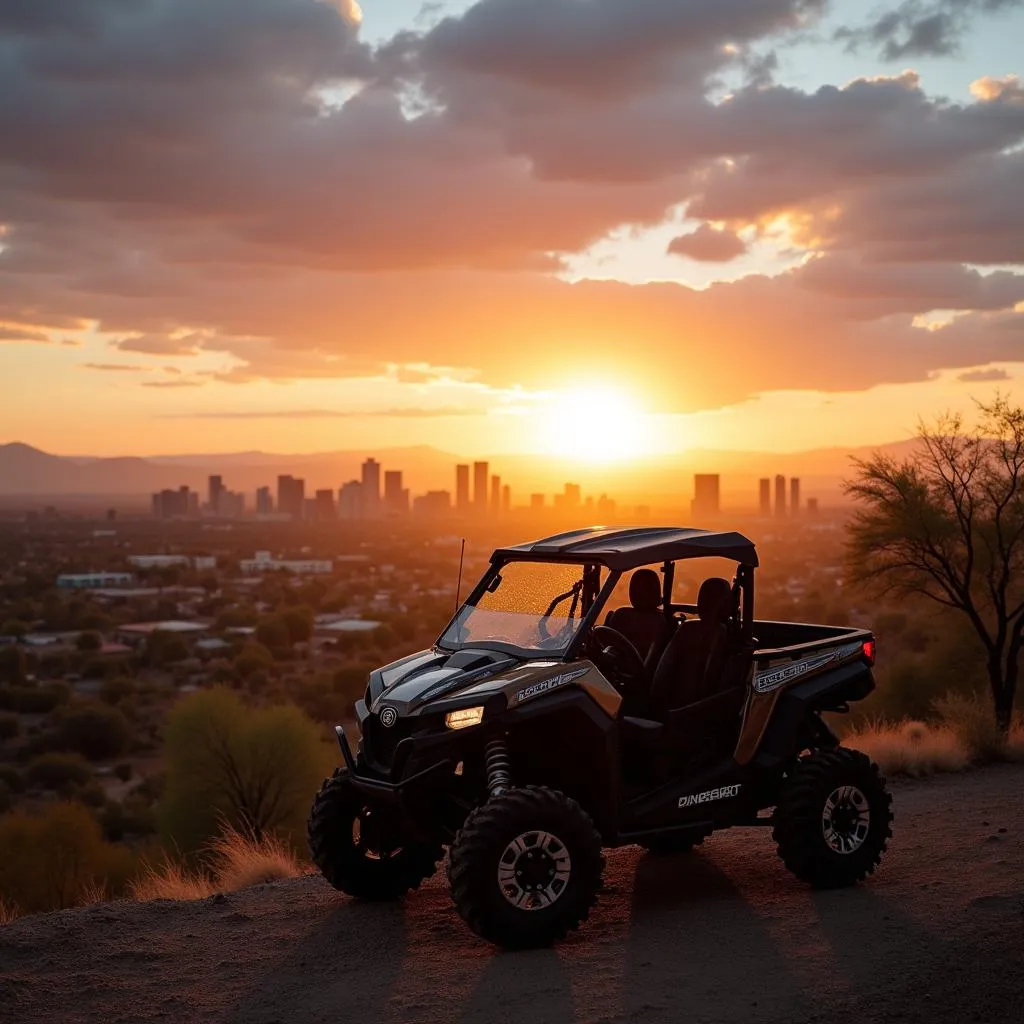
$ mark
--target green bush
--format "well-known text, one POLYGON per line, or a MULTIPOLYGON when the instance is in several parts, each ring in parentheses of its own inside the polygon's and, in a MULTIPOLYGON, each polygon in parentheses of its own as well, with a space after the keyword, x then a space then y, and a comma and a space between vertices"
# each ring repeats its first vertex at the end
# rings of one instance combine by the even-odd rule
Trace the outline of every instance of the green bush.
POLYGON ((234 670, 241 679, 246 680, 258 672, 267 672, 273 665, 273 657, 269 649, 260 643, 249 643, 242 650, 235 659, 233 663, 234 670))
POLYGON ((14 904, 24 914, 74 906, 99 885, 115 896, 122 892, 135 867, 133 854, 124 847, 118 847, 104 841, 98 824, 89 811, 80 804, 60 803, 48 807, 39 815, 16 812, 0 818, 0 900, 14 904))
POLYGON ((137 689, 135 682, 130 678, 119 674, 106 680, 100 690, 100 698, 105 704, 116 705, 126 698, 135 695, 137 689))
POLYGON ((235 828, 256 834, 280 833, 298 846, 303 839, 310 798, 334 761, 329 748, 321 742, 319 729, 298 707, 249 708, 231 691, 218 688, 194 693, 175 706, 167 721, 165 753, 166 788, 159 812, 162 834, 185 852, 195 851, 217 834, 225 822, 235 828))
POLYGON ((291 635, 287 624, 281 615, 269 615, 261 618, 256 627, 256 640, 276 656, 290 648, 291 644, 291 635))
POLYGON ((123 762, 116 765, 114 770, 117 778, 124 782, 128 781, 132 778, 133 770, 131 763, 123 762))
POLYGON ((92 760, 103 760, 117 757, 127 752, 131 747, 134 737, 131 725, 119 709, 98 704, 83 706, 67 710, 61 717, 52 745, 57 749, 77 752, 92 760))
POLYGON ((62 790, 69 786, 82 786, 93 778, 92 768, 81 755, 72 753, 52 753, 41 754, 30 762, 26 770, 26 777, 31 784, 47 789, 62 790))
POLYGON ((103 644, 103 638, 98 632, 90 630, 85 632, 80 633, 76 641, 76 648, 82 652, 94 652, 100 650, 103 644))
POLYGON ((27 664, 25 655, 21 648, 15 645, 6 645, 0 648, 0 681, 16 686, 25 682, 27 671, 27 664))

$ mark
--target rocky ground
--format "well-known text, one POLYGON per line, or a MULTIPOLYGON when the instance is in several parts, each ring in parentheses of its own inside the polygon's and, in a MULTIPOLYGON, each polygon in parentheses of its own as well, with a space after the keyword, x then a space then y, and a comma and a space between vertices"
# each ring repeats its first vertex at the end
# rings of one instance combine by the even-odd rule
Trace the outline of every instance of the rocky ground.
POLYGON ((576 937, 554 950, 511 955, 476 941, 455 915, 440 875, 401 906, 363 906, 333 892, 318 878, 295 880, 193 903, 110 904, 22 919, 0 930, 0 1020, 15 1022, 283 1022, 530 1022, 822 1022, 1015 1022, 1024 1021, 1024 768, 1002 767, 895 787, 896 834, 882 868, 868 884, 853 890, 813 893, 784 872, 766 830, 722 832, 691 858, 657 859, 632 848, 610 853, 604 895, 590 922, 576 937))

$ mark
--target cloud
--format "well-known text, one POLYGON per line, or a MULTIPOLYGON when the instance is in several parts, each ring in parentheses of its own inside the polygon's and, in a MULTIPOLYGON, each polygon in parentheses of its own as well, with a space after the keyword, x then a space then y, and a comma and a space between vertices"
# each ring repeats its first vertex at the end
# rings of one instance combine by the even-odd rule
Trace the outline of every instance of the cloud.
POLYGON ((95 363, 83 363, 82 367, 89 370, 108 372, 141 372, 145 367, 123 364, 95 363))
MULTIPOLYGON (((970 102, 955 103, 929 96, 914 72, 804 91, 773 82, 773 50, 820 15, 826 4, 812 0, 486 0, 371 50, 336 4, 309 0, 188 0, 143 4, 7 0, 0 8, 0 220, 6 227, 0 263, 0 322, 50 330, 95 329, 115 338, 114 351, 174 358, 203 355, 216 383, 387 376, 416 385, 444 374, 496 387, 545 387, 578 368, 657 389, 664 408, 709 408, 772 388, 850 389, 1023 358, 1020 278, 1007 272, 983 275, 964 267, 1024 263, 1024 93, 1015 79, 979 79, 970 102), (680 211, 703 226, 671 243, 673 251, 711 262, 742 253, 742 239, 782 235, 806 264, 773 278, 758 275, 699 291, 667 282, 643 286, 559 279, 565 259, 610 236, 665 222, 680 211), (940 331, 916 328, 914 319, 939 308, 963 313, 940 331)), ((890 36, 901 41, 909 19, 950 4, 899 4, 890 36)), ((145 386, 198 386, 194 376, 145 386)), ((968 3, 972 15, 1005 4, 968 3)))
POLYGON ((885 60, 899 60, 908 57, 948 56, 957 52, 963 35, 976 17, 1021 6, 1022 0, 904 0, 895 7, 883 10, 866 23, 856 27, 843 27, 836 31, 835 38, 846 43, 849 50, 856 51, 866 46, 878 50, 885 60))
POLYGON ((175 380, 157 381, 151 381, 143 382, 142 386, 148 388, 168 389, 189 388, 202 387, 204 382, 200 381, 184 379, 173 379, 175 380))
POLYGON ((991 369, 981 369, 967 372, 959 375, 957 379, 962 382, 969 383, 982 383, 1007 381, 1012 379, 1009 373, 1002 369, 995 368, 991 369))
POLYGON ((400 408, 353 410, 298 409, 267 411, 259 410, 204 412, 175 415, 171 418, 226 420, 305 420, 367 418, 431 419, 477 415, 483 410, 458 407, 430 408, 426 407, 404 407, 400 408))
POLYGON ((47 343, 51 340, 48 335, 42 332, 17 326, 0 326, 0 343, 10 342, 15 343, 47 343))
POLYGON ((728 262, 747 252, 747 244, 734 233, 723 229, 717 229, 708 224, 702 224, 696 231, 676 237, 669 243, 668 252, 675 255, 686 256, 699 261, 710 262, 728 262))

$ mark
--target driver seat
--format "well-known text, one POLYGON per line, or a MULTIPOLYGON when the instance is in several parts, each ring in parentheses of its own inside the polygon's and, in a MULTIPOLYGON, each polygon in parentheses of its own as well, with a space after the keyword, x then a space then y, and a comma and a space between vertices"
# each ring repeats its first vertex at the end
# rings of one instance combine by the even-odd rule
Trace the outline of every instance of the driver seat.
POLYGON ((670 711, 696 702, 710 695, 712 687, 721 679, 729 654, 729 623, 733 613, 733 588, 726 579, 712 578, 705 581, 700 588, 697 604, 699 619, 686 620, 680 624, 657 664, 651 686, 649 708, 655 718, 665 722, 670 711))
POLYGON ((634 571, 629 579, 629 594, 630 606, 616 609, 609 613, 605 620, 605 625, 619 632, 631 642, 645 663, 656 662, 668 642, 671 629, 668 621, 660 608, 662 601, 662 586, 657 571, 645 568, 634 571))

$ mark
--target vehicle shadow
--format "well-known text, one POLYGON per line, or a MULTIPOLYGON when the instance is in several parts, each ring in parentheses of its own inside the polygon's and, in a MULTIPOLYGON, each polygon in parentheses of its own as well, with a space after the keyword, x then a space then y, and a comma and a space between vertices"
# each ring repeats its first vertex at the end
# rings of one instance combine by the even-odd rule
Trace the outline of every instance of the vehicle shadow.
POLYGON ((405 910, 401 904, 363 904, 340 896, 337 905, 305 932, 279 956, 253 952, 262 961, 253 965, 254 986, 242 996, 226 1019, 241 1024, 293 1024, 298 1021, 317 1022, 359 1021, 368 1024, 389 1020, 389 1001, 405 964, 408 942, 405 910))
POLYGON ((763 917, 711 855, 704 851, 673 857, 643 856, 638 860, 623 972, 623 1007, 625 1020, 665 1020, 702 1019, 754 1021, 788 1015, 799 1020, 813 1009, 813 996, 791 958, 787 956, 763 917))

